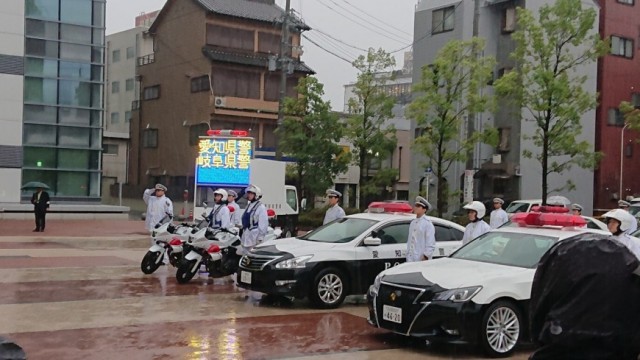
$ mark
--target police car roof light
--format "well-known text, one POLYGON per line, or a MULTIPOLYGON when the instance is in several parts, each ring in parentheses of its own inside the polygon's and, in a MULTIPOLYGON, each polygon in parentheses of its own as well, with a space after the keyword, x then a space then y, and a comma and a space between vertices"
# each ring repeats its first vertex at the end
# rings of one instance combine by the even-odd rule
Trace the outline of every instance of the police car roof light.
POLYGON ((581 227, 587 225, 587 223, 585 219, 578 215, 573 215, 557 213, 528 212, 530 213, 518 213, 513 216, 511 220, 521 226, 545 226, 568 227, 581 227))
POLYGON ((215 129, 217 130, 209 129, 211 130, 207 130, 206 134, 209 136, 229 136, 246 137, 248 134, 248 132, 244 130, 223 130, 215 129))
POLYGON ((391 202, 372 202, 368 207, 368 212, 373 213, 410 213, 414 210, 411 205, 407 203, 391 202))
POLYGON ((532 207, 531 211, 535 212, 548 213, 556 213, 558 214, 567 213, 571 210, 569 208, 561 206, 552 206, 546 205, 548 206, 536 206, 532 207))
POLYGON ((181 245, 182 243, 182 241, 178 238, 173 238, 169 243, 169 245, 178 246, 176 245, 181 245))
POLYGON ((211 245, 207 250, 207 252, 211 254, 212 253, 216 253, 220 251, 220 247, 217 245, 211 245))

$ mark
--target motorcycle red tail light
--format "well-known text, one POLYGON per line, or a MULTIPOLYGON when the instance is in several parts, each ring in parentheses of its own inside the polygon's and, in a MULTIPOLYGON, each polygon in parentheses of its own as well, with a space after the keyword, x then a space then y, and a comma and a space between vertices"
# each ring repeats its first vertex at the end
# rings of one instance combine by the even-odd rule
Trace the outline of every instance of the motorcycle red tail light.
POLYGON ((178 238, 173 238, 169 243, 170 245, 175 246, 182 245, 182 241, 178 238))
POLYGON ((275 211, 272 209, 267 209, 267 213, 268 217, 275 217, 276 215, 275 211))
POLYGON ((211 245, 207 250, 208 253, 213 253, 220 252, 220 247, 217 245, 211 245))
POLYGON ((232 206, 228 206, 228 208, 230 212, 231 213, 235 212, 235 208, 232 206))

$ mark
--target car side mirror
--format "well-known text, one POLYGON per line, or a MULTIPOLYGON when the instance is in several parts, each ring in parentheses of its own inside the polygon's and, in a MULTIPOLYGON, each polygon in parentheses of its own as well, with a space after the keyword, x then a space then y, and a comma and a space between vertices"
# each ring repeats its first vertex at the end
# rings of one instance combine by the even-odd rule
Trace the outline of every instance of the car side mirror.
POLYGON ((364 239, 364 245, 367 246, 380 246, 382 242, 380 238, 374 237, 368 237, 364 239))

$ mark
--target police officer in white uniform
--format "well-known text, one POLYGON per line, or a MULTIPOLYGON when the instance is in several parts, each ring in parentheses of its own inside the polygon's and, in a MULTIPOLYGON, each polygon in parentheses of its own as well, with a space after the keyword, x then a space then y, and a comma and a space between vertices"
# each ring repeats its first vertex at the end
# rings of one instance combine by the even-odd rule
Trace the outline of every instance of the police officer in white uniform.
POLYGON ((242 235, 242 245, 245 255, 254 247, 263 241, 268 231, 268 217, 266 207, 259 201, 262 197, 262 192, 260 188, 254 185, 249 185, 245 192, 248 200, 248 204, 242 217, 243 234, 242 235))
POLYGON ((505 210, 501 209, 505 201, 500 198, 494 198, 493 200, 494 210, 490 214, 490 229, 494 229, 498 228, 509 221, 509 218, 505 210))
POLYGON ((154 230, 156 225, 162 221, 165 217, 169 217, 169 222, 173 217, 173 205, 171 200, 164 195, 168 188, 161 184, 156 184, 154 188, 145 190, 143 195, 143 199, 147 207, 145 222, 145 226, 147 230, 152 231, 154 230))
POLYGON ((241 216, 240 211, 240 207, 235 201, 236 198, 238 198, 238 194, 233 190, 228 190, 227 192, 228 196, 227 200, 228 202, 228 206, 232 207, 234 210, 231 214, 231 221, 232 225, 241 228, 242 226, 241 216))
POLYGON ((640 239, 630 236, 629 234, 631 226, 636 223, 635 217, 628 212, 622 209, 615 209, 608 212, 603 215, 607 224, 608 229, 612 233, 614 238, 623 244, 640 260, 640 239))
MULTIPOLYGON (((618 203, 619 208, 627 212, 629 212, 631 204, 628 202, 623 200, 619 200, 618 203)), ((631 224, 631 226, 627 232, 628 233, 630 234, 635 232, 637 229, 638 223, 637 225, 637 220, 631 224)))
POLYGON ((575 203, 571 205, 571 212, 573 215, 577 215, 581 216, 582 215, 583 207, 579 204, 575 203))
POLYGON ((431 205, 425 198, 418 196, 415 201, 414 207, 414 211, 417 217, 410 223, 409 232, 409 237, 407 243, 407 250, 406 261, 411 262, 422 261, 432 259, 434 253, 436 248, 435 229, 433 224, 425 215, 428 210, 431 209, 431 205))
POLYGON ((462 241, 463 245, 480 236, 491 230, 491 227, 482 219, 486 213, 486 208, 483 203, 478 201, 474 201, 462 207, 468 210, 468 215, 470 223, 466 226, 462 241))
POLYGON ((323 223, 323 225, 338 219, 344 218, 345 214, 344 210, 340 207, 338 203, 343 194, 333 189, 329 189, 326 193, 329 200, 329 209, 326 211, 323 223))
POLYGON ((210 227, 214 229, 229 229, 232 227, 230 211, 226 204, 227 199, 228 195, 226 190, 222 189, 218 189, 214 191, 214 199, 215 203, 210 213, 207 217, 208 221, 210 227))

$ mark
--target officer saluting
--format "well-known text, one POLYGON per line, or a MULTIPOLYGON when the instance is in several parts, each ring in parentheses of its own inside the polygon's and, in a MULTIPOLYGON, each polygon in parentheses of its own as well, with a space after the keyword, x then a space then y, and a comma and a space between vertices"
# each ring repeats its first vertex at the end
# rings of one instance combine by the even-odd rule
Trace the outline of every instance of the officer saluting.
POLYGON ((340 207, 338 203, 343 194, 333 189, 329 189, 326 193, 329 200, 329 208, 326 213, 324 218, 323 225, 338 219, 343 218, 345 214, 344 210, 340 207))
POLYGON ((414 210, 417 217, 411 223, 409 229, 409 237, 407 243, 407 253, 406 262, 413 262, 427 260, 431 259, 436 248, 435 229, 431 221, 426 218, 426 212, 431 209, 431 205, 425 198, 418 196, 415 201, 414 210))

